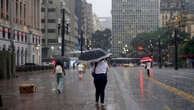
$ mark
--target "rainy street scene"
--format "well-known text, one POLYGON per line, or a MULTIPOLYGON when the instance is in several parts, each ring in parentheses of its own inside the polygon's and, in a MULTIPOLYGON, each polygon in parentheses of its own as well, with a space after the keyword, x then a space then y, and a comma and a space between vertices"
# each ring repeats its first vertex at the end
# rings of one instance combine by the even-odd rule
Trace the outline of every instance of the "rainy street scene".
POLYGON ((0 0, 0 110, 194 110, 194 0, 0 0))

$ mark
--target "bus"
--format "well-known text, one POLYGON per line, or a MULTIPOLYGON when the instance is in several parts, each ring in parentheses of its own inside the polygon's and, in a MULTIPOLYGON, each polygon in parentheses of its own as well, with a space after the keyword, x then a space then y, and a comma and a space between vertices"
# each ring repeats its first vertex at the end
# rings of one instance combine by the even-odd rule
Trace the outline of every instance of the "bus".
POLYGON ((123 64, 121 65, 126 65, 130 64, 139 65, 140 63, 140 58, 113 58, 112 57, 111 62, 113 66, 117 66, 123 64))

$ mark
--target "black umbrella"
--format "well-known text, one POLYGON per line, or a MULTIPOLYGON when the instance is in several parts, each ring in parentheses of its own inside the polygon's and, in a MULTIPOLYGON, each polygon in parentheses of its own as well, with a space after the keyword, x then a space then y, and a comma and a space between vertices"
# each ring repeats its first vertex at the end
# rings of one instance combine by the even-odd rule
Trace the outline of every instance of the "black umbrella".
POLYGON ((68 62, 70 59, 67 57, 62 56, 58 56, 53 59, 56 61, 56 64, 64 65, 64 62, 68 62))
POLYGON ((90 62, 95 61, 93 62, 101 60, 110 56, 111 55, 113 54, 109 53, 108 53, 102 49, 98 48, 99 49, 96 49, 85 51, 80 55, 79 60, 86 61, 92 61, 90 62))

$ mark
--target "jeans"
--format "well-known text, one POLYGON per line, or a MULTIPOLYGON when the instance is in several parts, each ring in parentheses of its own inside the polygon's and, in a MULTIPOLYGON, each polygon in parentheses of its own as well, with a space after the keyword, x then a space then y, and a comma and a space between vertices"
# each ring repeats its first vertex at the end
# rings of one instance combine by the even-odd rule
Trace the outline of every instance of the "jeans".
POLYGON ((150 71, 151 70, 147 69, 147 74, 149 78, 150 76, 150 71))
POLYGON ((56 74, 57 84, 57 89, 61 91, 59 92, 62 92, 64 87, 64 74, 62 73, 58 73, 56 74))
POLYGON ((101 101, 100 99, 101 103, 104 103, 105 91, 106 86, 107 82, 107 76, 105 75, 103 75, 98 77, 95 76, 94 79, 94 83, 96 90, 96 95, 95 93, 96 97, 96 102, 98 103, 100 97, 101 101))

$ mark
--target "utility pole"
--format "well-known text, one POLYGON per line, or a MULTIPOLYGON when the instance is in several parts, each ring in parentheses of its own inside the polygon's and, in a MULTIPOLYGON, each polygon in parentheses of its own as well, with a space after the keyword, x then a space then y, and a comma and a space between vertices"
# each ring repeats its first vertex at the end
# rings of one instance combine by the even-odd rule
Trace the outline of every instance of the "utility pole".
POLYGON ((64 56, 64 44, 65 30, 65 10, 63 6, 62 9, 62 22, 61 35, 62 39, 61 46, 61 56, 64 56))
POLYGON ((178 70, 178 52, 177 48, 178 50, 177 39, 178 29, 176 27, 175 29, 174 41, 175 51, 175 62, 174 67, 175 65, 175 70, 178 70))
POLYGON ((159 68, 161 69, 162 68, 161 55, 161 48, 160 35, 159 37, 159 42, 158 40, 159 44, 159 68))

